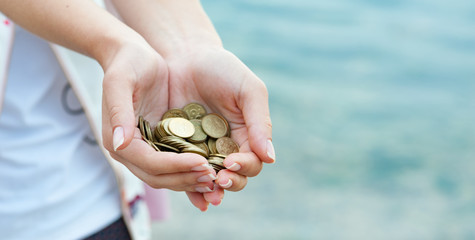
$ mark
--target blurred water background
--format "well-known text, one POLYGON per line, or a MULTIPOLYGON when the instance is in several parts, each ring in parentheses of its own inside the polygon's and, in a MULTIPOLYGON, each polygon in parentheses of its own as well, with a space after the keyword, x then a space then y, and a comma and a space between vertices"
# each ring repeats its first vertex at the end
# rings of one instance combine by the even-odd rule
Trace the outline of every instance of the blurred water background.
POLYGON ((260 175, 251 179, 243 191, 236 193, 227 192, 222 204, 203 213, 193 207, 183 193, 170 192, 173 215, 168 221, 154 225, 154 238, 169 239, 464 239, 475 239, 475 0, 443 0, 350 0, 328 1, 302 0, 245 0, 233 1, 203 0, 203 4, 221 36, 226 47, 237 55, 266 82, 269 92, 277 160, 276 164, 266 166, 260 175))

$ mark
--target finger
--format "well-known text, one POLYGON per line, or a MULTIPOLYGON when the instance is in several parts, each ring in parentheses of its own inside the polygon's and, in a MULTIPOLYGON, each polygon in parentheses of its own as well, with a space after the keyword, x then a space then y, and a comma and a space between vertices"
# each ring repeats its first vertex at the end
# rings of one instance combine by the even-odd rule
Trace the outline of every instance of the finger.
POLYGON ((111 156, 124 164, 126 162, 130 162, 148 174, 153 175, 182 172, 197 171, 207 171, 212 172, 214 171, 208 164, 207 160, 203 157, 197 154, 187 153, 180 153, 180 154, 169 152, 156 152, 154 149, 141 139, 134 138, 126 149, 111 153, 111 156))
MULTIPOLYGON (((102 131, 108 131, 112 133, 112 146, 106 146, 109 151, 114 150, 123 149, 129 145, 133 138, 135 126, 135 119, 132 96, 133 94, 133 81, 123 81, 124 77, 120 75, 120 72, 108 73, 104 76, 103 87, 103 111, 105 111, 108 119, 103 119, 103 121, 109 121, 109 124, 104 124, 104 126, 110 126, 110 129, 105 129, 102 131)), ((108 134, 104 134, 104 136, 111 136, 108 134)), ((110 142, 105 139, 104 142, 110 142)))
POLYGON ((211 192, 214 186, 212 181, 216 179, 216 176, 212 174, 207 171, 195 172, 180 173, 168 174, 164 174, 156 176, 148 174, 141 169, 137 167, 129 162, 124 162, 124 165, 135 175, 144 182, 148 184, 151 188, 165 188, 176 191, 211 192))
POLYGON ((263 165, 255 153, 251 152, 246 152, 242 153, 234 153, 227 156, 224 161, 224 166, 229 170, 240 174, 249 177, 253 177, 259 174, 262 169, 263 165))
POLYGON ((228 170, 221 170, 218 175, 218 179, 214 182, 216 183, 222 188, 229 191, 239 191, 243 189, 247 184, 247 177, 228 170))
POLYGON ((215 186, 214 182, 205 182, 207 183, 202 183, 187 187, 187 188, 190 189, 185 191, 192 192, 207 193, 215 191, 214 190, 215 186))
POLYGON ((215 183, 214 190, 214 191, 206 193, 203 193, 204 199, 208 202, 215 206, 217 206, 221 203, 224 196, 224 190, 217 185, 215 183))
POLYGON ((242 108, 244 119, 248 128, 249 140, 252 151, 256 153, 260 160, 267 163, 271 163, 275 162, 275 153, 272 141, 272 125, 269 111, 268 100, 268 94, 267 89, 264 83, 254 75, 251 75, 243 85, 242 97, 240 100, 240 105, 242 108))
POLYGON ((189 199, 192 204, 203 212, 205 212, 208 208, 209 202, 206 201, 202 193, 194 192, 186 192, 187 195, 189 199))

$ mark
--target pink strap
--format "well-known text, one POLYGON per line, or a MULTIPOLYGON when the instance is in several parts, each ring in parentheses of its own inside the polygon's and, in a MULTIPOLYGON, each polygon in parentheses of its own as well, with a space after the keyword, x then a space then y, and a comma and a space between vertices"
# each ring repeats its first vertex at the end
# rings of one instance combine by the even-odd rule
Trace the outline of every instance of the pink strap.
POLYGON ((145 183, 145 195, 144 199, 149 209, 150 215, 152 221, 162 221, 167 219, 170 215, 169 199, 167 189, 156 189, 152 188, 145 183))

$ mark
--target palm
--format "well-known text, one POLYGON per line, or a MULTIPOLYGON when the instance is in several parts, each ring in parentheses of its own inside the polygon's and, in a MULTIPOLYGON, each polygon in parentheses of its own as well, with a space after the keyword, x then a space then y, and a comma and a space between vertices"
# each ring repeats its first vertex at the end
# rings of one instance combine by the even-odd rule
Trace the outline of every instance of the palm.
POLYGON ((230 122, 232 138, 240 145, 240 153, 230 155, 225 161, 237 162, 242 168, 221 171, 218 176, 219 185, 231 191, 239 191, 247 184, 247 176, 256 176, 262 168, 261 162, 250 146, 255 146, 257 131, 252 131, 252 123, 260 122, 260 118, 255 118, 257 110, 266 109, 266 99, 249 99, 250 96, 266 96, 265 86, 259 84, 259 80, 233 55, 223 50, 202 52, 191 57, 168 59, 166 64, 160 56, 135 55, 133 51, 127 52, 109 67, 104 79, 103 126, 104 144, 114 158, 121 162, 137 176, 151 186, 157 188, 167 188, 179 191, 186 191, 192 203, 203 211, 208 203, 219 204, 224 193, 222 188, 210 193, 198 193, 196 188, 212 185, 211 182, 196 183, 197 179, 208 171, 189 171, 207 160, 193 154, 156 153, 142 140, 136 125, 136 119, 140 114, 152 124, 157 123, 164 112, 169 108, 180 108, 191 102, 198 102, 204 104, 210 112, 220 113, 230 122), (121 151, 112 150, 112 131, 115 127, 114 122, 124 124, 126 141, 121 151), (264 107, 258 107, 256 103, 264 103, 264 107), (115 115, 121 112, 127 112, 121 116, 115 115), (227 180, 231 184, 226 186, 227 180))
POLYGON ((134 110, 136 117, 141 115, 151 123, 157 123, 160 119, 163 113, 167 110, 168 104, 168 93, 166 84, 167 84, 168 75, 166 63, 161 58, 157 58, 155 64, 149 66, 150 70, 144 76, 139 76, 141 82, 136 84, 136 88, 133 94, 133 100, 134 110))
MULTIPOLYGON (((227 119, 230 125, 232 138, 240 145, 240 153, 251 153, 249 142, 248 130, 243 113, 243 105, 242 92, 246 87, 248 76, 244 76, 250 71, 231 53, 222 50, 220 51, 211 51, 178 59, 168 60, 169 68, 169 103, 171 108, 180 108, 191 102, 198 102, 205 105, 209 111, 219 113, 227 119)), ((188 193, 189 198, 194 204, 198 206, 203 203, 203 197, 209 202, 219 203, 224 193, 222 189, 218 188, 219 190, 212 193, 206 193, 202 195, 198 193, 188 193)), ((237 174, 227 170, 222 170, 227 174, 237 174)), ((247 178, 242 175, 238 178, 247 178)))
POLYGON ((174 61, 168 61, 170 78, 169 81, 169 101, 170 107, 175 107, 180 108, 191 102, 198 102, 204 104, 208 109, 208 111, 219 113, 227 119, 230 124, 232 137, 241 147, 241 151, 250 151, 248 140, 248 133, 242 112, 242 107, 240 104, 240 91, 245 83, 241 81, 245 77, 234 75, 243 72, 236 68, 244 67, 237 58, 233 55, 226 52, 214 52, 210 54, 202 54, 206 57, 188 58, 188 60, 181 59, 174 61))
MULTIPOLYGON (((156 53, 139 48, 133 48, 131 49, 126 49, 119 53, 107 69, 104 79, 103 110, 103 125, 104 145, 110 150, 112 147, 112 131, 113 127, 111 122, 118 112, 120 107, 125 106, 126 109, 121 111, 133 111, 135 116, 127 116, 136 118, 140 115, 142 115, 152 122, 157 122, 162 113, 167 110, 168 102, 167 80, 168 76, 167 66, 163 59, 156 53)), ((133 135, 135 119, 126 119, 125 127, 127 132, 133 135)), ((133 141, 138 140, 134 137, 133 141)))

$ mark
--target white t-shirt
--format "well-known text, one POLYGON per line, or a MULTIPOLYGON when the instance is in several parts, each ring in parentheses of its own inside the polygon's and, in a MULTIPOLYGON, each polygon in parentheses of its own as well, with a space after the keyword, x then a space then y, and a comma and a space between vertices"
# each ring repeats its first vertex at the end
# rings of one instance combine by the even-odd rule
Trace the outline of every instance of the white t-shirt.
POLYGON ((0 114, 0 239, 74 239, 83 238, 98 231, 120 217, 120 205, 117 184, 112 170, 95 141, 85 115, 65 76, 48 44, 41 39, 16 26, 16 32, 2 112, 0 114))

